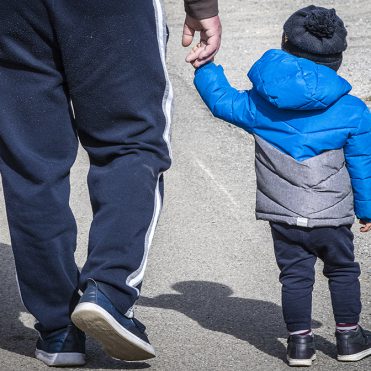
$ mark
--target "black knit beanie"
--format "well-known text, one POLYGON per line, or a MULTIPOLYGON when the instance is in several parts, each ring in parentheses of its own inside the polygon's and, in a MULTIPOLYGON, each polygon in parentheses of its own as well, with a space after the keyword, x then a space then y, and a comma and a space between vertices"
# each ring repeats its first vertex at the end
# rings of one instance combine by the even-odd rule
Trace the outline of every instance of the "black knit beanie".
POLYGON ((299 10, 290 16, 284 25, 284 30, 282 40, 282 49, 299 57, 305 58, 324 65, 333 69, 338 70, 342 62, 342 53, 347 49, 346 35, 347 37, 347 31, 342 20, 336 14, 335 9, 328 9, 312 5, 299 10))

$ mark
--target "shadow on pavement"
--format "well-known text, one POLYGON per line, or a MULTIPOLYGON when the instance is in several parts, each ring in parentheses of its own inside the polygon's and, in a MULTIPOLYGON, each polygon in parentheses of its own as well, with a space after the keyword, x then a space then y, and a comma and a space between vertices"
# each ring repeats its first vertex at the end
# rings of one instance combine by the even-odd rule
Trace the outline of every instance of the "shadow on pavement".
POLYGON ((16 281, 15 267, 11 247, 0 243, 0 296, 1 300, 0 309, 1 313, 0 320, 0 348, 24 356, 33 357, 34 349, 37 336, 37 332, 29 328, 24 326, 20 319, 21 313, 26 311, 21 301, 16 281))
POLYGON ((136 370, 147 369, 151 367, 149 363, 143 362, 126 362, 113 359, 106 355, 97 343, 88 339, 87 346, 87 365, 82 369, 89 370, 93 369, 118 370, 136 370))
MULTIPOLYGON (((19 295, 16 279, 13 254, 10 246, 0 243, 0 297, 1 301, 0 308, 0 348, 7 351, 23 356, 34 358, 35 345, 38 335, 36 331, 24 325, 20 318, 21 314, 26 312, 19 295)), ((112 359, 105 354, 97 343, 89 339, 87 343, 87 364, 85 369, 143 369, 148 368, 151 366, 144 362, 123 362, 112 359)), ((40 362, 40 369, 44 367, 40 362)))
MULTIPOLYGON (((203 328, 213 331, 221 332, 230 335, 247 342, 261 351, 273 357, 284 360, 286 356, 286 348, 280 339, 288 337, 283 321, 281 307, 274 303, 261 300, 232 297, 233 291, 228 286, 213 282, 201 281, 184 281, 171 286, 180 294, 165 294, 152 298, 142 297, 137 304, 143 306, 175 310, 182 313, 200 324, 203 328)), ((336 356, 336 346, 317 334, 316 339, 316 348, 332 358, 336 356)), ((321 323, 313 320, 313 328, 321 327, 321 323)))

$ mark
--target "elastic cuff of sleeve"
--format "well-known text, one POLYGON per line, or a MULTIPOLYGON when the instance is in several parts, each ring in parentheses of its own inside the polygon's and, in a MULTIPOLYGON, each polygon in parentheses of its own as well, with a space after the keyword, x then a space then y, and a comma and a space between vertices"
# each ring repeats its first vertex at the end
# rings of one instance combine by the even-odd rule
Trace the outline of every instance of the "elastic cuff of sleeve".
POLYGON ((218 15, 219 14, 218 7, 218 1, 216 0, 199 0, 194 1, 190 0, 192 1, 185 2, 185 10, 187 14, 193 18, 200 20, 204 19, 211 18, 218 15))
POLYGON ((201 66, 196 68, 195 71, 195 75, 203 70, 206 70, 210 68, 214 68, 212 66, 214 65, 215 66, 214 62, 210 61, 205 64, 201 65, 201 66))

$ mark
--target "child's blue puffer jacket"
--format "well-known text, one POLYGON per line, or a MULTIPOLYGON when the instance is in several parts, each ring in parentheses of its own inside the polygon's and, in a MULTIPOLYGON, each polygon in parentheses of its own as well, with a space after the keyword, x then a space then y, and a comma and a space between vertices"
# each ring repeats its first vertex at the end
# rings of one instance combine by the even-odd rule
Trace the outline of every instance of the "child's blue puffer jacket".
POLYGON ((196 70, 194 83, 203 100, 215 116, 238 126, 253 134, 256 140, 257 201, 256 210, 256 218, 308 227, 323 226, 334 226, 350 224, 354 221, 354 210, 358 218, 367 221, 371 221, 371 117, 369 109, 361 100, 348 94, 351 89, 350 84, 329 68, 279 50, 269 50, 254 64, 248 75, 254 87, 248 91, 239 91, 230 86, 221 67, 210 63, 196 70))

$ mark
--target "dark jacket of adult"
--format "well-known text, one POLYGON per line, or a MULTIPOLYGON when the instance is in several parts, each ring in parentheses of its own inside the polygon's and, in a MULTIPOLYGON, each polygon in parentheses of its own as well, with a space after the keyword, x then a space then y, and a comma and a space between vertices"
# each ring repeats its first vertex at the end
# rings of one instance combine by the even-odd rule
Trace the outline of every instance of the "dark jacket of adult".
POLYGON ((210 18, 217 15, 218 13, 218 0, 184 0, 185 5, 185 9, 188 15, 189 15, 194 18, 199 19, 203 19, 210 18))

